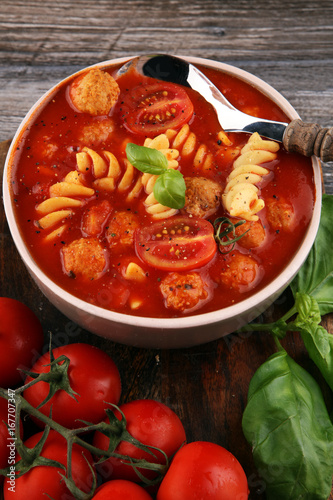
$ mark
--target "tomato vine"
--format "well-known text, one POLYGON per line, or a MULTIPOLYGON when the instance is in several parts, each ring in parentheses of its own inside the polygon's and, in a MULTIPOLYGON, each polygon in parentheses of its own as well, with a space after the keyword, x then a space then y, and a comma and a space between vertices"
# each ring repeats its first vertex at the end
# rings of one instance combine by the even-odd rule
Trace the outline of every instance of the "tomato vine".
MULTIPOLYGON (((79 500, 90 500, 93 496, 97 485, 96 476, 89 463, 92 472, 93 482, 90 492, 86 493, 77 486, 72 476, 72 453, 74 445, 78 445, 90 452, 93 456, 98 457, 98 465, 112 456, 122 460, 134 468, 143 483, 147 485, 152 485, 160 482, 168 468, 169 459, 164 451, 153 446, 148 446, 136 439, 128 432, 126 418, 124 414, 118 406, 109 403, 110 407, 104 411, 108 420, 93 424, 86 422, 82 422, 82 427, 71 429, 65 427, 52 419, 52 408, 49 416, 45 415, 26 400, 22 394, 27 388, 41 382, 47 382, 49 386, 49 393, 47 397, 38 407, 42 407, 59 390, 63 390, 75 399, 77 395, 70 385, 68 370, 70 363, 69 358, 63 355, 54 360, 50 341, 50 372, 40 373, 25 372, 34 379, 15 390, 15 403, 16 407, 15 420, 15 443, 17 452, 21 458, 15 465, 17 479, 34 467, 43 466, 61 467, 65 471, 61 476, 70 492, 79 500), (67 468, 57 461, 41 456, 41 452, 49 434, 51 428, 67 440, 67 468), (20 427, 21 414, 27 414, 37 419, 45 425, 42 437, 33 449, 26 447, 21 437, 17 431, 20 427), (165 460, 165 464, 154 463, 144 459, 137 459, 120 454, 115 451, 121 441, 125 441, 144 451, 154 457, 156 451, 162 454, 165 460), (107 450, 101 449, 93 445, 84 437, 97 430, 109 438, 109 446, 107 450), (155 479, 147 479, 138 469, 153 470, 156 474, 155 479), (113 410, 117 410, 121 416, 120 421, 116 416, 113 410)), ((0 387, 0 398, 9 399, 8 390, 0 387)), ((10 471, 10 467, 0 470, 0 475, 7 476, 10 471)))

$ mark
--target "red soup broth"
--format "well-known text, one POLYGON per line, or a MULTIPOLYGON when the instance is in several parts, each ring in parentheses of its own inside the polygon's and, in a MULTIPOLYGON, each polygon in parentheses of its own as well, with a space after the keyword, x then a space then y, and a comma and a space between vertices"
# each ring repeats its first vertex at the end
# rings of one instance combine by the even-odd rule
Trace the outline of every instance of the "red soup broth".
MULTIPOLYGON (((285 267, 301 243, 312 215, 315 195, 311 159, 286 152, 281 144, 275 160, 264 165, 271 173, 259 185, 259 196, 267 204, 257 214, 265 235, 264 240, 259 246, 246 248, 238 240, 230 254, 222 253, 217 249, 212 258, 206 263, 188 271, 158 269, 142 260, 133 243, 115 248, 112 244, 112 234, 109 230, 110 218, 119 212, 134 215, 138 227, 143 228, 159 222, 162 232, 164 220, 156 221, 146 210, 144 202, 147 196, 143 187, 131 200, 127 194, 141 174, 135 168, 131 187, 121 192, 118 187, 125 170, 125 147, 128 141, 142 146, 146 137, 145 131, 139 134, 131 132, 124 121, 122 103, 134 87, 151 82, 135 75, 124 75, 118 81, 121 93, 117 103, 107 116, 93 116, 75 109, 69 97, 70 80, 60 85, 50 101, 43 105, 17 142, 11 179, 16 217, 27 248, 44 273, 63 289, 85 301, 104 308, 127 314, 152 317, 172 317, 209 312, 229 306, 245 299, 272 281, 285 267), (93 195, 80 197, 81 205, 70 209, 72 213, 57 224, 64 230, 57 236, 57 226, 44 229, 37 223, 41 216, 36 209, 40 203, 49 198, 51 185, 64 180, 65 176, 77 169, 77 154, 87 146, 105 159, 105 151, 111 152, 118 160, 121 170, 113 192, 94 187, 95 178, 91 168, 84 176, 84 185, 94 189, 93 195), (99 233, 94 237, 102 247, 105 260, 103 271, 96 277, 72 272, 64 266, 63 249, 74 241, 88 238, 85 222, 88 213, 95 213, 97 221, 101 221, 99 233), (292 207, 293 227, 272 224, 266 207, 273 201, 280 206, 292 207), (142 280, 126 278, 126 268, 132 262, 139 266, 144 275, 142 280), (168 300, 168 296, 179 292, 180 296, 174 300, 168 300), (250 268, 254 261, 255 269, 250 268), (53 231, 53 237, 47 237, 53 231)), ((204 177, 218 183, 223 191, 235 159, 249 138, 249 134, 229 133, 225 142, 217 138, 220 128, 212 108, 193 90, 185 89, 193 105, 194 112, 187 124, 196 138, 196 149, 203 143, 212 161, 209 167, 204 166, 205 160, 194 168, 193 155, 186 156, 179 146, 179 169, 185 177, 204 177)), ((231 75, 213 69, 201 67, 203 71, 239 110, 264 118, 282 121, 289 121, 277 105, 255 88, 231 75)), ((219 217, 230 217, 221 204, 207 219, 212 222, 219 217)), ((83 267, 89 267, 91 258, 83 256, 83 267)), ((113 66, 104 70, 114 75, 117 68, 113 66)), ((150 131, 147 136, 152 138, 157 134, 150 131)), ((126 233, 126 225, 119 230, 126 233)))

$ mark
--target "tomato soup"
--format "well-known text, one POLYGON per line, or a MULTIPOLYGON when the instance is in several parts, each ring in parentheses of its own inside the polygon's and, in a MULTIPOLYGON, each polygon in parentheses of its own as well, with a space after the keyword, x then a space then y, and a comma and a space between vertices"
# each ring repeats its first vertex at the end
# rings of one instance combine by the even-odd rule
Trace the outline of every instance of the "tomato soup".
MULTIPOLYGON (((49 101, 43 106, 18 140, 11 180, 17 221, 29 252, 47 276, 69 293, 99 307, 131 315, 166 318, 205 313, 229 306, 245 299, 271 282, 285 267, 301 243, 311 218, 315 197, 311 159, 286 152, 282 145, 255 135, 223 132, 212 107, 197 93, 191 89, 129 73, 117 77, 117 66, 86 72, 62 83, 49 101), (138 155, 143 155, 148 166, 130 160, 129 147, 138 155), (155 166, 162 159, 163 166, 155 166)), ((231 75, 201 66, 202 71, 209 77, 235 107, 251 115, 285 122, 290 121, 277 106, 255 88, 231 75)))

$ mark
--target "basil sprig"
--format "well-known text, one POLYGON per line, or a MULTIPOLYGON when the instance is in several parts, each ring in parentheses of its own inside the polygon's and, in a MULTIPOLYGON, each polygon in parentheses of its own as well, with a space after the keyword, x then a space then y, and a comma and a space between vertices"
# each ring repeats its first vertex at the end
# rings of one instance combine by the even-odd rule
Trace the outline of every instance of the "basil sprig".
POLYGON ((279 352, 272 355, 256 372, 250 383, 247 406, 244 413, 242 423, 245 437, 252 446, 254 460, 266 487, 265 491, 267 500, 326 500, 329 496, 332 484, 333 458, 333 427, 319 386, 313 377, 299 365, 280 346, 279 352))
POLYGON ((316 239, 307 259, 291 284, 291 289, 295 302, 290 311, 277 321, 269 324, 258 324, 252 323, 240 329, 240 331, 269 331, 273 334, 280 352, 271 356, 255 373, 250 384, 247 406, 243 416, 243 433, 253 448, 254 461, 265 483, 267 500, 326 500, 331 490, 333 469, 333 425, 325 404, 325 400, 319 386, 311 375, 293 361, 279 343, 278 338, 282 338, 290 331, 299 331, 310 358, 320 371, 327 384, 327 390, 333 390, 333 335, 320 325, 321 315, 333 312, 333 228, 331 216, 333 209, 333 196, 323 195, 321 219, 316 239))
POLYGON ((169 169, 167 159, 159 150, 137 145, 133 143, 128 143, 126 147, 126 152, 127 158, 132 165, 140 171, 158 176, 153 189, 154 196, 159 203, 170 208, 179 209, 183 208, 185 204, 185 195, 186 187, 183 175, 177 170, 169 169))

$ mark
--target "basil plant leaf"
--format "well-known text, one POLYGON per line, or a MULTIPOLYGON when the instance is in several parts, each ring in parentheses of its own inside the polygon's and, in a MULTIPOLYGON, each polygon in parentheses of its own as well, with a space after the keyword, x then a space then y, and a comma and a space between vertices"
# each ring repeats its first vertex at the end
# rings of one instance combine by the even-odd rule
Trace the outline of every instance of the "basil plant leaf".
POLYGON ((244 412, 242 424, 245 437, 252 446, 255 464, 266 485, 266 500, 327 500, 331 492, 333 467, 333 427, 320 389, 314 378, 287 355, 286 351, 282 350, 270 357, 257 371, 250 382, 247 405, 244 412))
POLYGON ((132 165, 143 173, 147 173, 155 175, 159 175, 164 173, 168 167, 168 162, 166 157, 158 150, 153 148, 149 148, 144 146, 140 146, 133 143, 128 143, 126 146, 126 152, 127 158, 132 165))
POLYGON ((317 235, 313 246, 304 264, 290 285, 295 298, 297 292, 307 293, 316 299, 321 315, 327 314, 333 311, 333 226, 332 222, 333 204, 333 196, 323 194, 321 219, 317 235))
POLYGON ((164 173, 158 177, 155 183, 153 192, 156 199, 161 204, 170 208, 179 209, 183 208, 185 204, 185 196, 186 186, 184 178, 182 174, 178 170, 174 170, 170 168, 164 173))
POLYGON ((310 357, 319 369, 329 386, 333 391, 333 335, 325 330, 325 328, 319 325, 321 319, 318 305, 316 301, 313 297, 303 294, 298 293, 296 296, 296 307, 298 315, 294 323, 301 335, 305 346, 308 352, 310 357))

